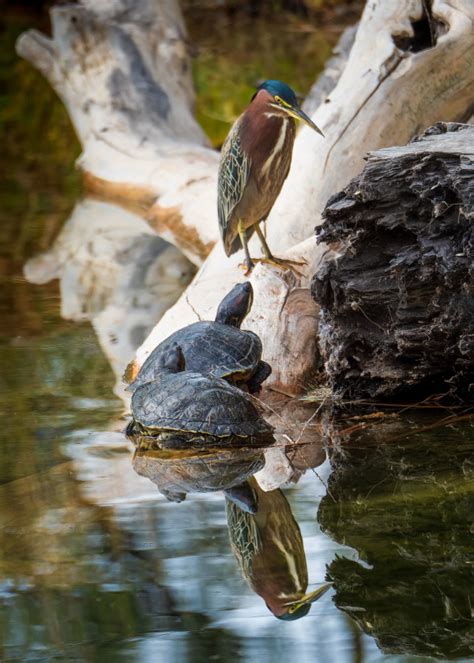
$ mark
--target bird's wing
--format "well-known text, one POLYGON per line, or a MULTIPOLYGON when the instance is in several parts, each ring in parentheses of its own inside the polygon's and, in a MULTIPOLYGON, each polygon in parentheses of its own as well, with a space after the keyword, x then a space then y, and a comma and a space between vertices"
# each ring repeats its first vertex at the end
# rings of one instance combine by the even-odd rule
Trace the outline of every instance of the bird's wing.
POLYGON ((222 148, 221 158, 218 175, 218 213, 219 225, 223 241, 225 242, 228 231, 228 226, 233 211, 242 198, 247 183, 249 178, 251 166, 251 161, 242 149, 239 130, 240 128, 240 120, 238 120, 231 130, 222 148))

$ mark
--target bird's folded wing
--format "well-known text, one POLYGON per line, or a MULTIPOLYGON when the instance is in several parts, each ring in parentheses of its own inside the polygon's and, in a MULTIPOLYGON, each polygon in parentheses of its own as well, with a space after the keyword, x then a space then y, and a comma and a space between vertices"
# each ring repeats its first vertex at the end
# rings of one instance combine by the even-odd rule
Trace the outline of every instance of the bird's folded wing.
POLYGON ((225 242, 228 230, 228 225, 232 215, 233 211, 240 201, 243 195, 249 177, 251 166, 250 160, 242 149, 239 132, 240 124, 238 121, 232 129, 227 138, 222 148, 222 153, 218 176, 218 211, 219 225, 222 238, 225 242))

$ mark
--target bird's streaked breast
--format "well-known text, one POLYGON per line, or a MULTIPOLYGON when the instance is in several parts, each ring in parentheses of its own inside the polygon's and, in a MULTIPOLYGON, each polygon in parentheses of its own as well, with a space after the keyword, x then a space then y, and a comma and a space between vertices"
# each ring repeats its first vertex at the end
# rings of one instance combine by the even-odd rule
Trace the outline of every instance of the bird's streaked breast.
POLYGON ((262 167, 261 176, 265 177, 270 170, 274 161, 278 158, 285 146, 286 138, 288 130, 288 121, 284 120, 281 122, 281 126, 278 137, 269 155, 265 161, 262 167))
POLYGON ((274 125, 277 123, 278 129, 272 131, 271 136, 272 140, 268 140, 264 142, 266 149, 260 153, 261 164, 256 176, 260 191, 265 192, 265 197, 270 208, 278 195, 288 173, 291 162, 292 150, 296 131, 295 122, 292 118, 287 117, 283 118, 281 116, 277 118, 268 118, 273 121, 274 125))

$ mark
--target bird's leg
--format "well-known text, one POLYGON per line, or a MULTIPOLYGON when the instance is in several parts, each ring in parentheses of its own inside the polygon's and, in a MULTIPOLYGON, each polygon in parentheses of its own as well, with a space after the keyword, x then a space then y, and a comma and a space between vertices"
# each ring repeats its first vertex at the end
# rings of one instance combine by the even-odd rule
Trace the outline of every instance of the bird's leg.
POLYGON ((254 266, 254 264, 250 256, 247 239, 246 229, 243 227, 242 220, 239 220, 237 228, 241 243, 245 253, 245 262, 246 268, 245 275, 248 276, 251 272, 254 266))
POLYGON ((260 259, 260 261, 269 263, 279 267, 283 266, 292 271, 299 276, 304 276, 299 271, 295 269, 292 265, 307 265, 306 261, 301 261, 301 262, 278 258, 274 257, 267 243, 264 235, 259 225, 260 224, 255 224, 255 229, 261 244, 264 255, 264 259, 260 259))
POLYGON ((269 260, 273 260, 274 259, 270 249, 267 243, 264 235, 261 229, 259 224, 256 224, 255 229, 259 238, 265 258, 269 260))

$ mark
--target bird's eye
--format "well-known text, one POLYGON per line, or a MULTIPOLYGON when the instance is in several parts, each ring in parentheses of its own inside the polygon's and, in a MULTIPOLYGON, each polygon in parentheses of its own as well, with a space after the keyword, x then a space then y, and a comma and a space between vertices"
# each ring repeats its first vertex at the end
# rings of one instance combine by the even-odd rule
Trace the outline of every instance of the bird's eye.
POLYGON ((291 108, 291 105, 284 100, 280 97, 279 96, 275 96, 275 101, 281 106, 287 108, 291 108))

